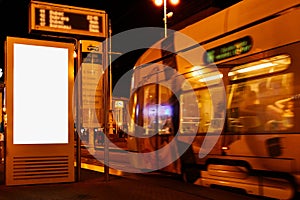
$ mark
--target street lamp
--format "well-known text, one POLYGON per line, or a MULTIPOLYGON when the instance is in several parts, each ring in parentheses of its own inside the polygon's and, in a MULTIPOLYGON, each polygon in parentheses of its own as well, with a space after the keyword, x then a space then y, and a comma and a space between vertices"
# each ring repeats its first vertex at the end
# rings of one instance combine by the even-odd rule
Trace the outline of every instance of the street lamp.
MULTIPOLYGON (((159 6, 163 5, 164 11, 164 19, 163 17, 164 25, 164 36, 166 39, 167 35, 167 19, 168 17, 172 17, 173 13, 174 12, 171 12, 167 13, 167 0, 154 0, 154 4, 157 6, 159 6)), ((169 0, 172 5, 177 5, 179 2, 179 0, 169 0)))

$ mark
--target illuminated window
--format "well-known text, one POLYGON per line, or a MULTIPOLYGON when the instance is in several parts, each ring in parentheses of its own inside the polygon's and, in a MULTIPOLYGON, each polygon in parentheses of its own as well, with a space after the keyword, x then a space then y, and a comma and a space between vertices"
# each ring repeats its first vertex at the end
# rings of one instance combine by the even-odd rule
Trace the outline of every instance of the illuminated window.
POLYGON ((237 80, 245 78, 255 77, 256 76, 278 72, 287 69, 290 63, 291 63, 291 59, 290 56, 286 55, 279 55, 277 56, 260 60, 255 62, 247 63, 247 64, 236 67, 235 67, 230 71, 228 75, 231 81, 232 80, 237 80))

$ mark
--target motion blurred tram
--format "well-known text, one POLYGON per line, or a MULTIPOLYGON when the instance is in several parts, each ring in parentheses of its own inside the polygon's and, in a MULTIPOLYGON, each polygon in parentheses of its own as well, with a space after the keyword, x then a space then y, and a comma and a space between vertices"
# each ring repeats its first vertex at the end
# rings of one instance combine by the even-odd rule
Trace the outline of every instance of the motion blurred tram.
MULTIPOLYGON (((178 146, 191 142, 181 155, 170 164, 160 170, 180 174, 185 180, 201 186, 235 188, 250 194, 280 199, 293 199, 300 187, 300 51, 300 0, 274 0, 270 1, 252 0, 244 0, 211 16, 186 27, 178 32, 173 33, 147 50, 139 59, 134 68, 129 105, 130 121, 128 129, 128 149, 133 152, 148 152, 155 151, 168 145, 175 140, 178 146), (179 39, 183 34, 197 43, 179 39)), ((138 169, 144 161, 132 162, 138 169)))

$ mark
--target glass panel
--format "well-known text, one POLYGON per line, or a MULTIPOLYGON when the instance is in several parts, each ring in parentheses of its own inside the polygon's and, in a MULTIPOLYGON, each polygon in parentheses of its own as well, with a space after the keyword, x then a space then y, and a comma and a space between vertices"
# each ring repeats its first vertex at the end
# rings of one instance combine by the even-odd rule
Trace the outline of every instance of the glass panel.
POLYGON ((208 89, 206 88, 207 89, 203 89, 195 91, 187 92, 180 96, 180 109, 181 107, 180 113, 181 117, 180 118, 180 129, 181 133, 186 133, 186 134, 190 133, 203 132, 207 132, 209 126, 211 122, 212 114, 213 110, 212 107, 212 103, 211 96, 208 89), (197 102, 192 102, 191 99, 193 99, 194 94, 196 96, 197 100, 197 102), (200 110, 197 113, 196 110, 200 110))
POLYGON ((135 128, 135 124, 136 120, 135 117, 138 109, 137 104, 137 93, 133 93, 135 94, 132 94, 130 99, 129 100, 128 104, 129 108, 128 110, 129 112, 129 116, 130 116, 128 120, 128 132, 130 135, 134 135, 135 130, 134 126, 135 128))
POLYGON ((171 99, 173 93, 169 89, 162 86, 154 85, 150 85, 145 87, 144 88, 144 104, 143 113, 141 113, 143 117, 143 126, 146 135, 154 135, 158 133, 161 134, 169 134, 173 133, 173 129, 172 120, 173 111, 171 99), (158 98, 156 95, 158 90, 158 98))
POLYGON ((282 71, 288 68, 289 64, 291 63, 291 59, 289 55, 279 55, 277 56, 260 60, 255 62, 247 63, 247 64, 236 67, 235 67, 230 71, 228 75, 231 81, 232 80, 238 80, 240 79, 253 77, 277 72, 282 71))
POLYGON ((157 109, 158 105, 157 104, 158 102, 156 94, 156 85, 149 85, 144 88, 144 105, 143 113, 141 113, 143 117, 143 127, 145 130, 145 134, 147 135, 152 134, 150 135, 154 135, 156 134, 155 131, 157 122, 157 117, 156 112, 157 114, 157 109))
POLYGON ((293 96, 293 73, 285 74, 253 80, 231 85, 229 88, 228 111, 227 127, 228 131, 249 133, 254 132, 264 132, 285 131, 293 127, 293 120, 294 116, 292 96, 293 96))
POLYGON ((159 134, 174 134, 174 127, 172 119, 174 113, 173 108, 174 107, 173 103, 174 103, 172 99, 171 99, 173 96, 173 94, 170 89, 167 88, 163 86, 160 86, 159 89, 160 98, 159 96, 160 104, 158 110, 158 116, 159 124, 158 122, 159 128, 159 134))
POLYGON ((211 69, 210 67, 206 67, 194 66, 191 70, 191 72, 186 74, 185 73, 185 78, 189 81, 185 83, 184 83, 182 87, 182 90, 190 90, 190 85, 192 85, 194 89, 195 88, 201 88, 209 86, 218 84, 222 81, 223 75, 219 70, 211 69))
POLYGON ((193 133, 197 132, 198 128, 199 118, 199 113, 197 112, 195 112, 195 110, 199 110, 202 104, 198 102, 191 102, 191 100, 195 94, 194 93, 193 95, 194 91, 190 92, 187 92, 180 96, 180 132, 183 134, 193 133))

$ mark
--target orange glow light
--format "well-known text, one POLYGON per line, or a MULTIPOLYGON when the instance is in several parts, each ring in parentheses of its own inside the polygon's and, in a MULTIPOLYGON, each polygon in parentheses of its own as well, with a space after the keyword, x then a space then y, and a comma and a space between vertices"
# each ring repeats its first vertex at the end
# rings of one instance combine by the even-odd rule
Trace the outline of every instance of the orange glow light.
POLYGON ((157 6, 161 6, 163 4, 163 0, 154 0, 154 4, 157 6))
POLYGON ((179 0, 170 0, 170 1, 172 5, 176 5, 179 4, 179 0))
MULTIPOLYGON (((153 0, 155 5, 158 6, 162 6, 163 4, 163 0, 153 0)), ((172 5, 176 5, 179 4, 180 0, 170 0, 170 2, 172 5)))

